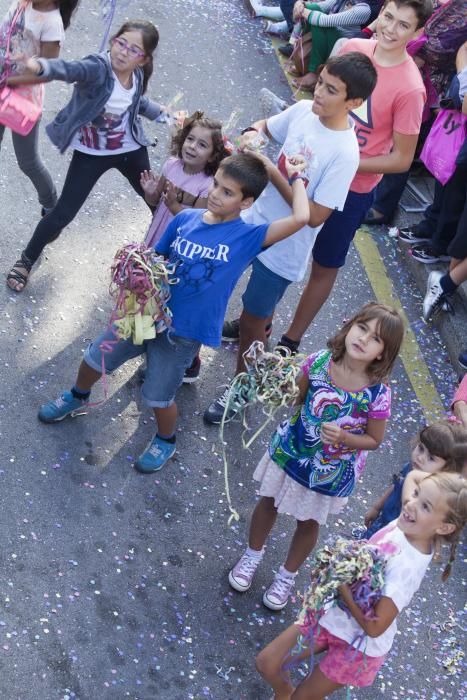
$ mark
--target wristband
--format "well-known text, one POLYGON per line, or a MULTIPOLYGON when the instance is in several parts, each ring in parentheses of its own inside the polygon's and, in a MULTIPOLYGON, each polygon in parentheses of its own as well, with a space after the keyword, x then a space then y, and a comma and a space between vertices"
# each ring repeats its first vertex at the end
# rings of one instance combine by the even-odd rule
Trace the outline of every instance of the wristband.
POLYGON ((305 176, 298 172, 296 172, 291 175, 288 179, 289 185, 292 186, 293 182, 294 182, 299 179, 301 179, 304 183, 306 187, 307 178, 305 176))
POLYGON ((253 131, 257 133, 259 133, 259 130, 256 128, 252 126, 249 126, 241 131, 241 135, 243 135, 248 132, 253 131))

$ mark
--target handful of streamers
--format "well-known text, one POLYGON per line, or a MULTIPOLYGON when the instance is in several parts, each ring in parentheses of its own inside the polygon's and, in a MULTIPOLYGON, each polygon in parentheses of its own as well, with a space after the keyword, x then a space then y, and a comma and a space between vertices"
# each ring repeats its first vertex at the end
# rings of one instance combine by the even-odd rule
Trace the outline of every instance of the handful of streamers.
POLYGON ((248 441, 243 434, 242 443, 244 448, 249 448, 263 430, 273 419, 278 410, 291 404, 299 396, 299 388, 296 381, 300 373, 304 357, 300 355, 291 356, 289 352, 285 355, 277 350, 272 352, 265 351, 263 343, 255 340, 243 355, 246 367, 246 371, 237 375, 231 382, 223 415, 220 426, 220 436, 223 452, 225 490, 229 508, 231 514, 228 521, 229 526, 233 520, 239 521, 239 515, 232 505, 229 488, 228 465, 225 451, 224 432, 224 426, 230 409, 243 413, 243 425, 246 432, 248 428, 244 412, 247 406, 257 403, 261 405, 263 413, 267 416, 266 420, 248 441))
MULTIPOLYGON (((381 598, 385 579, 385 568, 387 557, 395 551, 394 547, 389 543, 374 544, 365 540, 355 541, 338 537, 333 544, 327 544, 315 553, 314 559, 315 564, 311 572, 312 585, 306 591, 298 621, 307 631, 300 636, 296 646, 292 651, 291 656, 299 654, 307 647, 311 650, 311 672, 313 664, 313 641, 322 614, 333 605, 337 605, 351 616, 347 607, 339 596, 338 588, 343 584, 348 584, 354 600, 367 619, 375 619, 374 608, 381 598)), ((365 635, 363 631, 361 636, 352 641, 352 645, 357 641, 362 642, 365 635)))
POLYGON ((111 269, 110 293, 116 300, 116 305, 111 317, 111 322, 116 328, 116 334, 119 339, 126 339, 131 336, 135 344, 140 345, 146 340, 155 338, 157 333, 161 333, 171 325, 171 312, 167 305, 170 295, 170 285, 176 283, 178 279, 168 279, 174 272, 174 267, 167 264, 164 258, 151 249, 145 249, 144 244, 130 244, 121 248, 115 256, 111 269))

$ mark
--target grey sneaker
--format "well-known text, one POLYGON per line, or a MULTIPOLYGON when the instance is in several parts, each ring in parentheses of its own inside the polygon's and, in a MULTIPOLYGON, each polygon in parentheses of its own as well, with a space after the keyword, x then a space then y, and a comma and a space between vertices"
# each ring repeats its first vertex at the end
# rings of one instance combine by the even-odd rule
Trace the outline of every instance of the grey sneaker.
POLYGON ((225 321, 223 325, 222 332, 222 341, 227 342, 237 342, 240 336, 239 327, 239 320, 238 318, 231 321, 225 321))
POLYGON ((287 604, 290 595, 291 595, 295 582, 295 576, 284 575, 282 566, 281 570, 276 574, 272 583, 263 595, 263 604, 270 609, 276 611, 282 610, 287 604))
POLYGON ((434 271, 429 274, 427 284, 427 291, 423 303, 423 319, 428 322, 432 316, 440 309, 445 298, 445 294, 440 284, 440 280, 444 275, 444 273, 440 271, 434 271))
POLYGON ((410 253, 414 260, 423 264, 434 264, 440 262, 446 262, 450 261, 450 257, 444 254, 440 254, 434 251, 433 247, 428 243, 420 243, 422 244, 415 245, 410 249, 410 253))
POLYGON ((246 592, 251 587, 253 578, 257 568, 261 560, 261 557, 252 557, 246 552, 245 552, 230 572, 228 577, 231 587, 240 592, 246 592))
POLYGON ((267 119, 284 111, 288 106, 287 102, 265 87, 260 90, 259 96, 262 113, 264 118, 267 119))

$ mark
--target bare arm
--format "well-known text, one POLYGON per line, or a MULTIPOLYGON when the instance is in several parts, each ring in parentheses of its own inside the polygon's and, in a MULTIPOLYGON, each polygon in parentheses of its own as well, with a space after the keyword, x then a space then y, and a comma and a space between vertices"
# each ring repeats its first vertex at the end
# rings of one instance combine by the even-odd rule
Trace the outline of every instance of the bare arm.
POLYGON ((389 154, 365 158, 361 158, 358 170, 359 173, 365 172, 382 174, 389 173, 399 173, 406 172, 411 166, 414 156, 418 138, 418 135, 405 135, 398 132, 393 132, 393 149, 389 154))
POLYGON ((323 443, 332 444, 343 445, 351 449, 368 450, 373 450, 377 449, 383 440, 387 420, 368 419, 366 432, 362 434, 355 434, 339 427, 337 423, 323 423, 321 429, 321 439, 323 443))
MULTIPOLYGON (((308 223, 309 203, 303 179, 299 178, 292 181, 292 215, 278 220, 270 224, 262 247, 267 247, 284 239, 296 232, 308 223)), ((301 156, 292 156, 286 159, 286 167, 289 177, 299 173, 307 165, 301 156)), ((271 164, 272 168, 276 168, 271 164)))
POLYGON ((373 638, 377 637, 385 632, 396 618, 398 613, 398 609, 394 603, 389 597, 383 596, 375 607, 374 611, 376 618, 371 620, 367 619, 359 607, 354 600, 350 588, 346 583, 339 587, 339 594, 347 606, 352 616, 367 635, 373 638))
MULTIPOLYGON (((307 199, 308 204, 309 216, 307 223, 310 227, 317 227, 324 223, 333 211, 329 208, 307 199)), ((278 169, 274 165, 269 172, 271 182, 289 205, 292 206, 293 195, 291 187, 278 169)))
POLYGON ((402 489, 402 503, 406 502, 410 497, 423 479, 427 477, 429 473, 423 472, 419 470, 414 469, 408 473, 404 481, 402 489))

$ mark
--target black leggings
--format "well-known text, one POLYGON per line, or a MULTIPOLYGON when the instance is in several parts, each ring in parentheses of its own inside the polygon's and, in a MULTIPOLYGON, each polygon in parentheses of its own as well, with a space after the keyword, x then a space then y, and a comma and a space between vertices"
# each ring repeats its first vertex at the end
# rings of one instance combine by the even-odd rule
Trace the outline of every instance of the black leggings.
POLYGON ((138 195, 145 197, 140 184, 141 171, 150 169, 148 153, 144 146, 136 150, 121 154, 101 156, 90 155, 75 150, 69 167, 62 192, 54 209, 41 219, 24 251, 25 255, 31 263, 35 263, 46 245, 56 239, 64 228, 74 219, 98 180, 108 170, 115 168, 125 176, 138 195))

